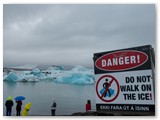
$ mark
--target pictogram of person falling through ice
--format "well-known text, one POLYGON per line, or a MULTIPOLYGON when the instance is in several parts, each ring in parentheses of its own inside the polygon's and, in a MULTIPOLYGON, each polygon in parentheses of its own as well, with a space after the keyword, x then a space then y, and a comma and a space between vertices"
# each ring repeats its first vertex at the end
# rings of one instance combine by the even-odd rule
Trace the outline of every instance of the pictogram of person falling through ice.
POLYGON ((112 88, 110 88, 110 83, 109 83, 109 80, 107 79, 105 80, 105 82, 103 83, 103 86, 102 86, 103 88, 100 90, 100 93, 102 95, 104 94, 104 96, 103 97, 110 97, 114 95, 114 90, 112 88), (107 91, 104 90, 108 89, 107 91), (104 93, 105 92, 105 93, 104 93))

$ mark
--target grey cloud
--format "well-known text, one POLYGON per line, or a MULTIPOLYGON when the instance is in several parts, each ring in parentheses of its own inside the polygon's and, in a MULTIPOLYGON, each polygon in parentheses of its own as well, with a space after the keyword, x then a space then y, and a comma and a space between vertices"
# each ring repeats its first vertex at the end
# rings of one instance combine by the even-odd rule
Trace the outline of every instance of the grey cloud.
POLYGON ((155 48, 155 20, 156 14, 154 5, 126 5, 112 5, 108 4, 86 5, 81 4, 77 5, 69 5, 65 4, 57 5, 56 4, 52 5, 14 5, 4 5, 4 65, 10 64, 20 60, 23 64, 31 63, 60 64, 80 64, 93 67, 93 60, 92 62, 93 53, 96 52, 111 50, 124 48, 149 44, 153 45, 155 48), (8 59, 12 57, 12 61, 8 59))

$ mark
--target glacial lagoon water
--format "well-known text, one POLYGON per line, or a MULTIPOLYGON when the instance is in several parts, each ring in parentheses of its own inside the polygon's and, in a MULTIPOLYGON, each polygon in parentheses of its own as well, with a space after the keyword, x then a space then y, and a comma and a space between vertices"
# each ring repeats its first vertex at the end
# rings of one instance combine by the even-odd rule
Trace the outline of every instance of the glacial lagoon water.
MULTIPOLYGON (((29 112, 30 117, 31 116, 50 116, 51 114, 50 108, 52 103, 52 98, 56 98, 57 106, 56 115, 70 115, 76 112, 85 112, 85 105, 87 100, 90 99, 92 105, 92 109, 96 109, 95 90, 95 85, 76 85, 70 84, 56 83, 53 81, 49 81, 29 82, 12 82, 4 81, 3 84, 3 115, 5 115, 5 105, 4 107, 5 102, 8 97, 8 96, 12 96, 13 100, 16 96, 22 95, 26 97, 26 98, 23 102, 23 108, 26 103, 31 102, 32 106, 29 112)), ((14 105, 12 109, 12 116, 16 115, 16 104, 14 100, 14 105)))

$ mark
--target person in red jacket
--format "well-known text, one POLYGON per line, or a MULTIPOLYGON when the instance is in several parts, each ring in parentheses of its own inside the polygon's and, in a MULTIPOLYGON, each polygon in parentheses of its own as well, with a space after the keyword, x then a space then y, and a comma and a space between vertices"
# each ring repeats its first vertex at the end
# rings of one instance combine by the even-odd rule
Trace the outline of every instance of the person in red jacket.
POLYGON ((89 100, 87 100, 86 107, 86 111, 92 110, 91 109, 91 101, 89 100))

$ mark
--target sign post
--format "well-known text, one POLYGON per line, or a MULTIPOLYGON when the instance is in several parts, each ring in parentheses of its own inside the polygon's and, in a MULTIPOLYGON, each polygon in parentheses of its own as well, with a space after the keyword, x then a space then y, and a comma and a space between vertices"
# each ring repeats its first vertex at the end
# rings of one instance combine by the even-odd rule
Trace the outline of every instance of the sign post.
POLYGON ((132 111, 132 115, 135 114, 135 115, 140 114, 146 113, 148 115, 150 112, 153 116, 155 113, 155 96, 154 89, 155 91, 154 84, 154 71, 153 67, 154 63, 153 59, 153 48, 149 45, 145 45, 147 46, 143 46, 125 49, 106 52, 99 53, 95 53, 94 56, 94 68, 96 84, 96 107, 98 112, 106 112, 104 113, 110 112, 114 112, 118 111, 118 113, 125 114, 123 113, 130 114, 132 111))

